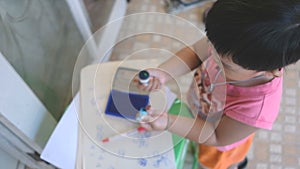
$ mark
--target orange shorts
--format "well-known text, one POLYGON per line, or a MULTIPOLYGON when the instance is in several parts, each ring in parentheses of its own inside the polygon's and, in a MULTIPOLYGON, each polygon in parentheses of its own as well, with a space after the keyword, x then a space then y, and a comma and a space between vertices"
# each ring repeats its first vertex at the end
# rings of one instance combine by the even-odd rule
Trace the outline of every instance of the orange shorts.
POLYGON ((210 169, 226 169, 233 165, 237 164, 243 160, 246 156, 251 145, 253 140, 254 134, 253 134, 249 136, 249 137, 245 142, 238 146, 230 150, 226 151, 223 152, 218 150, 216 147, 203 145, 199 144, 199 149, 198 160, 201 165, 210 169))

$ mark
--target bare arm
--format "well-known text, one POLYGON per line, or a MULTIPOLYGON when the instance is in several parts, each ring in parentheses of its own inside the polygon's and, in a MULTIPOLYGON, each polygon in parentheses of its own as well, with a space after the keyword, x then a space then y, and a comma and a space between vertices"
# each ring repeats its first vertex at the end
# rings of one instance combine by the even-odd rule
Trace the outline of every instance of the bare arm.
MULTIPOLYGON (((209 56, 208 49, 208 42, 207 38, 203 38, 196 43, 192 46, 183 48, 178 52, 176 53, 174 57, 171 58, 159 66, 159 68, 171 75, 173 77, 177 77, 185 74, 189 72, 197 67, 209 56)), ((167 82, 171 78, 167 76, 166 77, 162 82, 163 83, 167 82)))
POLYGON ((230 118, 231 117, 223 116, 219 122, 219 123, 215 124, 205 121, 199 118, 195 119, 179 116, 173 115, 169 115, 170 126, 168 130, 171 132, 202 144, 217 146, 222 146, 231 144, 236 142, 248 136, 254 132, 259 129, 242 123, 230 118))
POLYGON ((139 83, 137 78, 136 77, 135 82, 137 85, 141 90, 150 91, 157 89, 158 89, 164 84, 170 80, 190 72, 197 67, 202 64, 202 61, 205 61, 209 56, 209 44, 207 38, 205 37, 200 40, 193 45, 192 46, 183 48, 172 57, 163 63, 157 68, 150 68, 146 70, 150 73, 150 80, 147 85, 143 85, 139 83))

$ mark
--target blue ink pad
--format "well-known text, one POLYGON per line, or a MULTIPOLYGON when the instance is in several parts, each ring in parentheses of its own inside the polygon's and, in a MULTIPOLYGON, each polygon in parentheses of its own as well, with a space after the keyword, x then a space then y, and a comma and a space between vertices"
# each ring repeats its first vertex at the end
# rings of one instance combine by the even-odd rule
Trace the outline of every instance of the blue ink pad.
POLYGON ((149 96, 147 95, 132 93, 119 91, 117 90, 111 90, 105 111, 106 114, 115 116, 123 118, 126 118, 134 120, 136 119, 136 115, 140 110, 142 108, 146 107, 149 103, 149 96))

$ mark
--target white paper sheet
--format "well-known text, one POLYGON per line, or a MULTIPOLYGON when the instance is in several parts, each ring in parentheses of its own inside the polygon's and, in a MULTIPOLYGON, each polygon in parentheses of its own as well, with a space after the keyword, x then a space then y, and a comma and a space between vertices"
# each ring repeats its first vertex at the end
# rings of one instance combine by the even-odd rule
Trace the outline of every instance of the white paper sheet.
POLYGON ((68 108, 62 117, 48 141, 41 155, 42 159, 58 167, 64 169, 74 169, 75 167, 76 155, 77 145, 78 131, 77 110, 79 110, 79 94, 77 94, 68 108))

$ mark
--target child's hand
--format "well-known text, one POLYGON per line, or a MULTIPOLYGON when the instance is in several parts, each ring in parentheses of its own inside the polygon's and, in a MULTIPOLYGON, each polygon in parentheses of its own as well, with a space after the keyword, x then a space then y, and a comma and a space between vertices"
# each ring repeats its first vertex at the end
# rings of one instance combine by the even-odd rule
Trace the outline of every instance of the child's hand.
POLYGON ((149 131, 154 130, 159 130, 157 131, 166 130, 168 126, 168 113, 164 111, 160 111, 151 109, 148 110, 147 111, 148 113, 149 114, 142 117, 141 118, 140 124, 141 126, 142 127, 149 131))
POLYGON ((162 72, 160 69, 149 68, 151 69, 147 69, 150 75, 150 79, 147 85, 143 84, 140 83, 138 77, 135 77, 134 81, 138 88, 142 90, 149 91, 160 89, 161 87, 164 83, 167 75, 166 74, 163 70, 162 72))

